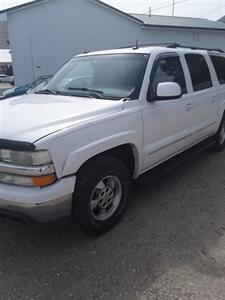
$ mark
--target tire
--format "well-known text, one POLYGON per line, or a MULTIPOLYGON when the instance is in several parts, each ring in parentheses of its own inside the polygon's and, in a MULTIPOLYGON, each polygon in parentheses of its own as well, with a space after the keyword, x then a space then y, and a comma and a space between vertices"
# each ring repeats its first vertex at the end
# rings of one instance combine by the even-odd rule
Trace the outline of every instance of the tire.
POLYGON ((81 168, 77 175, 77 179, 73 203, 72 216, 75 222, 77 222, 81 229, 89 235, 96 236, 104 234, 116 225, 122 217, 127 204, 131 180, 129 172, 125 165, 119 160, 113 157, 99 156, 92 159, 81 168))
POLYGON ((213 151, 216 152, 220 152, 224 150, 225 148, 225 118, 224 116, 222 120, 219 128, 218 131, 215 136, 215 143, 212 148, 213 151))

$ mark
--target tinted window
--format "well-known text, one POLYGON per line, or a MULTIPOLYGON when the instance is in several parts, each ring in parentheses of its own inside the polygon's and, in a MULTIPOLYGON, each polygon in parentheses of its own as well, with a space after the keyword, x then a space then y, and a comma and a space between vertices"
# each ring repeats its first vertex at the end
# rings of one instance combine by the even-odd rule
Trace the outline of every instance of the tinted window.
POLYGON ((157 62, 153 70, 153 73, 151 77, 151 84, 152 96, 156 95, 157 86, 159 83, 166 82, 175 82, 179 84, 182 90, 182 93, 187 93, 185 79, 183 70, 179 57, 161 57, 157 62))
POLYGON ((198 91, 206 89, 212 87, 212 82, 208 66, 204 57, 204 56, 197 54, 186 54, 185 57, 187 62, 191 77, 194 91, 198 91))
POLYGON ((221 84, 225 84, 225 59, 224 57, 216 56, 211 55, 210 57, 214 66, 218 79, 220 83, 221 84))

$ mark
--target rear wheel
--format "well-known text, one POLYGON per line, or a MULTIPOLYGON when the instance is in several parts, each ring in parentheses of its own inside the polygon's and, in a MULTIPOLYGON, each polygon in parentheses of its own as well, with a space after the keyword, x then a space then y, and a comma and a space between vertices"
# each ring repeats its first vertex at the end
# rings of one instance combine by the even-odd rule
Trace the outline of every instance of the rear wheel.
POLYGON ((128 170, 122 162, 112 157, 100 156, 89 161, 78 173, 74 199, 73 214, 75 221, 78 221, 82 229, 88 234, 96 236, 100 235, 108 231, 118 223, 122 216, 125 210, 128 198, 128 194, 130 185, 130 175, 128 170))
POLYGON ((215 136, 215 141, 216 141, 212 148, 212 150, 216 151, 217 152, 223 151, 225 147, 225 117, 223 117, 223 119, 221 123, 218 131, 216 135, 215 136))

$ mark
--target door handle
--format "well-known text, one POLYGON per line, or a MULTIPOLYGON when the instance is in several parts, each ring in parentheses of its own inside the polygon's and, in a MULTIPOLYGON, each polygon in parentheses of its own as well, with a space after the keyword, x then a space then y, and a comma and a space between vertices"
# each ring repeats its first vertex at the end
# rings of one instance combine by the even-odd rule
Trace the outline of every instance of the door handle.
POLYGON ((188 111, 192 110, 193 106, 193 104, 192 103, 188 103, 186 106, 186 111, 188 111))

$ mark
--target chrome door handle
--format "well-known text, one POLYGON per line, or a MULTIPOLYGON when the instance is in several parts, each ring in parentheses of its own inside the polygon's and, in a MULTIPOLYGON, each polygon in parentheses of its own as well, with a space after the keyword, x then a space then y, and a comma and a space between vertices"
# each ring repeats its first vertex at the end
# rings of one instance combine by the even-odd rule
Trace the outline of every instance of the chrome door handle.
POLYGON ((186 111, 188 111, 192 110, 193 106, 193 104, 192 103, 188 103, 186 106, 186 111))

